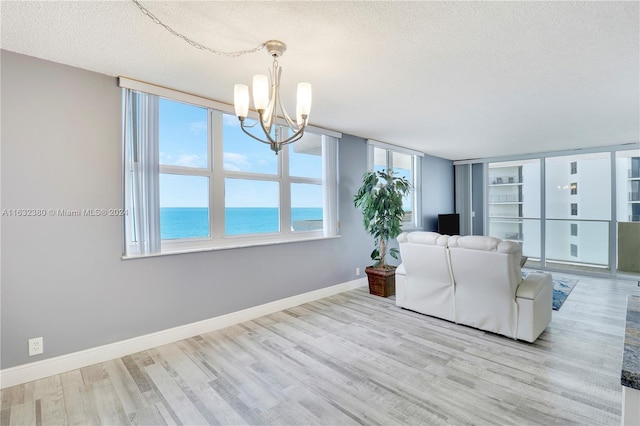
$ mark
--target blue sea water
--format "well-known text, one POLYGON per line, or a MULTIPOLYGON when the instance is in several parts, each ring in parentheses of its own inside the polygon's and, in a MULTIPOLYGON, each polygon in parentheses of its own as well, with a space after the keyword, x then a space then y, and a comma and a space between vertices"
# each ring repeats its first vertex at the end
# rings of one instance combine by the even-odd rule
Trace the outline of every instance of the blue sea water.
MULTIPOLYGON (((172 239, 206 237, 210 236, 209 225, 209 208, 160 208, 161 239, 172 239)), ((235 235, 279 232, 279 208, 225 208, 225 235, 235 235)), ((322 229, 322 208, 292 208, 292 223, 295 230, 322 229)))

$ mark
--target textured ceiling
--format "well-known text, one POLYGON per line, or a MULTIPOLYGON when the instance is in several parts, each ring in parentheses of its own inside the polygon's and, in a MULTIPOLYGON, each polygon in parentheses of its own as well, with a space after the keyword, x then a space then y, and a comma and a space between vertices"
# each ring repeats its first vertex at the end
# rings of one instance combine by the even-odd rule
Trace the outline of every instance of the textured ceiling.
MULTIPOLYGON (((285 41, 289 48, 281 59, 283 94, 294 93, 297 81, 311 81, 314 91, 311 124, 407 147, 454 160, 628 143, 640 141, 640 3, 636 2, 158 2, 141 0, 142 4, 169 26, 208 47, 231 51, 251 48, 271 38, 285 41)), ((254 73, 266 73, 271 61, 265 50, 234 59, 195 49, 151 21, 131 1, 19 1, 1 1, 1 48, 114 76, 120 75, 232 103, 234 83, 249 83, 254 73)), ((295 110, 294 98, 284 95, 289 110, 295 110)))

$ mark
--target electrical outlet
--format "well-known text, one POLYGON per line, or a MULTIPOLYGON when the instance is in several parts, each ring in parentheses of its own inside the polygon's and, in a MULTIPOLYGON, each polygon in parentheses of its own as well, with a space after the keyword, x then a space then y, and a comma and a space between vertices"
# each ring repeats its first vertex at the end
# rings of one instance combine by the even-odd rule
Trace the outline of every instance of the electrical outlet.
POLYGON ((29 339, 28 342, 28 350, 29 354, 27 355, 31 356, 38 355, 43 353, 43 340, 42 336, 37 338, 29 339))
POLYGON ((356 276, 360 276, 360 268, 356 268, 356 276))

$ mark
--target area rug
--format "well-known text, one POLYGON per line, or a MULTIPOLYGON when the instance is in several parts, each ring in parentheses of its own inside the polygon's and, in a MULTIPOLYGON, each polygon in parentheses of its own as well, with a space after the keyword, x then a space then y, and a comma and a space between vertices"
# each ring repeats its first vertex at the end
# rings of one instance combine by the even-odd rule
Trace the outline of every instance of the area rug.
MULTIPOLYGON (((572 279, 563 279, 553 278, 553 310, 559 310, 562 305, 565 301, 575 286, 578 282, 578 280, 572 279)), ((527 273, 527 272, 522 271, 523 279, 527 273)))

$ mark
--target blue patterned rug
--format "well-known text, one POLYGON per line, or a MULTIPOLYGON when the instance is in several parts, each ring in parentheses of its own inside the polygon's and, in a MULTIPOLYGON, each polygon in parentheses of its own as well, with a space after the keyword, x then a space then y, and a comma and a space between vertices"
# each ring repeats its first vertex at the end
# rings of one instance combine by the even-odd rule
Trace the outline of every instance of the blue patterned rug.
POLYGON ((579 280, 553 279, 553 310, 559 310, 562 305, 565 301, 579 280))
MULTIPOLYGON (((562 305, 565 301, 575 286, 578 282, 578 280, 570 279, 562 279, 552 278, 553 284, 553 310, 559 310, 562 305)), ((522 272, 523 279, 527 274, 527 272, 523 271, 522 272)))

